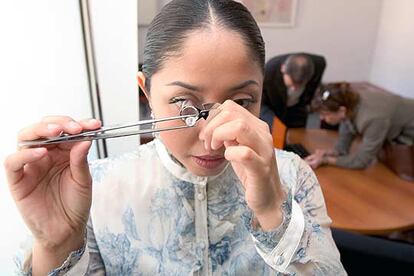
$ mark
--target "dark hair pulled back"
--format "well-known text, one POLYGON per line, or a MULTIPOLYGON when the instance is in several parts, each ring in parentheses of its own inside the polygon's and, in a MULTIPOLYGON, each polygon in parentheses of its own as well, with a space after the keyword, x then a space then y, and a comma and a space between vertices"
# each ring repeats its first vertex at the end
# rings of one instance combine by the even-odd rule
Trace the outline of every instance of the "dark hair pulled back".
POLYGON ((245 6, 237 2, 229 0, 173 0, 166 5, 162 9, 150 24, 147 32, 142 71, 146 78, 145 86, 147 91, 150 92, 150 81, 153 74, 160 70, 167 59, 173 57, 180 55, 182 46, 188 34, 196 29, 207 28, 213 24, 221 26, 237 32, 242 36, 250 53, 252 58, 260 67, 264 73, 265 53, 265 49, 264 42, 259 27, 250 13, 245 6))
POLYGON ((336 82, 322 85, 319 89, 314 98, 312 102, 312 109, 315 111, 322 111, 337 112, 341 106, 347 107, 347 116, 351 117, 354 113, 355 109, 359 102, 359 95, 357 92, 353 91, 349 83, 345 82, 336 82))

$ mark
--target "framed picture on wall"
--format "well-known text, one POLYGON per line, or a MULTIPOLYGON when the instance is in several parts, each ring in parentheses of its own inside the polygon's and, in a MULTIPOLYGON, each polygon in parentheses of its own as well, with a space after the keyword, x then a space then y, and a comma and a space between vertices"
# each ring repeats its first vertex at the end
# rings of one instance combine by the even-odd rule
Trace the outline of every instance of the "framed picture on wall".
POLYGON ((296 18, 297 4, 298 0, 240 0, 239 2, 243 3, 249 10, 260 26, 267 27, 294 27, 296 18))

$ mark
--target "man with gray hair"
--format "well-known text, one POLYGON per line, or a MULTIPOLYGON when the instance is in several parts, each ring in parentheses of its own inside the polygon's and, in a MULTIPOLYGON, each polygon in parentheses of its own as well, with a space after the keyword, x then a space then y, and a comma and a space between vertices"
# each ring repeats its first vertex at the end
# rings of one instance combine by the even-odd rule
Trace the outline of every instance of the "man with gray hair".
POLYGON ((273 119, 276 116, 289 127, 305 127, 310 103, 316 90, 320 84, 326 65, 325 59, 321 56, 302 53, 294 53, 275 57, 271 59, 266 63, 265 74, 263 89, 261 113, 260 117, 272 127, 273 119))

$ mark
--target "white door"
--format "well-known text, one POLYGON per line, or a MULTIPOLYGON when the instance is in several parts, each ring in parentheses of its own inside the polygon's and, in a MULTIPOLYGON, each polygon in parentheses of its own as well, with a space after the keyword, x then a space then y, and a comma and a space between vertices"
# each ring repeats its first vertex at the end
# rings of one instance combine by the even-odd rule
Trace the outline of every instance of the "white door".
MULTIPOLYGON (((92 117, 89 95, 88 77, 86 68, 81 19, 79 9, 79 1, 33 0, 1 0, 0 5, 0 112, 1 135, 0 158, 0 220, 2 224, 0 228, 0 275, 14 275, 15 267, 14 258, 18 251, 19 246, 26 240, 29 234, 17 210, 8 190, 3 168, 3 161, 6 155, 14 151, 16 147, 16 135, 19 129, 29 124, 39 121, 43 116, 62 114, 71 116, 77 119, 88 118, 92 117)), ((92 147, 91 158, 96 158, 96 150, 92 147)))
MULTIPOLYGON (((139 120, 139 115, 138 88, 136 79, 136 75, 138 71, 138 35, 137 0, 125 0, 121 1, 105 0, 89 0, 90 17, 95 54, 97 74, 103 119, 104 125, 133 122, 139 120)), ((106 140, 108 155, 111 156, 116 155, 133 150, 139 145, 139 136, 133 136, 106 140)))

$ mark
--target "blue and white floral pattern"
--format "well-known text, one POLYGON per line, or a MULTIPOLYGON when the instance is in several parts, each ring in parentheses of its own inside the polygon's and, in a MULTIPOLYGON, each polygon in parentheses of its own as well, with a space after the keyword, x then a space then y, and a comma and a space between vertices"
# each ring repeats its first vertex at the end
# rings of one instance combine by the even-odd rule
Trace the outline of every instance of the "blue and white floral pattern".
POLYGON ((88 230, 88 241, 89 253, 82 256, 86 261, 84 267, 79 263, 74 265, 73 270, 91 273, 90 267, 100 267, 109 275, 193 275, 199 273, 203 275, 277 275, 281 274, 296 275, 346 275, 339 260, 339 255, 329 231, 330 220, 327 214, 321 191, 315 176, 309 167, 295 155, 281 151, 276 152, 280 178, 284 189, 288 195, 282 209, 284 215, 283 223, 276 229, 267 233, 253 226, 254 215, 245 202, 243 187, 230 165, 217 177, 199 177, 191 174, 169 157, 163 144, 157 138, 156 141, 140 147, 137 151, 115 158, 96 161, 91 166, 94 183, 93 201, 90 219, 93 225, 88 230), (296 251, 282 259, 266 261, 261 257, 276 248, 283 237, 288 240, 298 236, 296 251), (292 216, 292 203, 294 199, 299 206, 304 218, 305 230, 291 229, 287 227, 297 218, 292 216), (277 264, 285 259, 288 263, 283 269, 277 264), (197 197, 199 191, 204 191, 206 199, 197 197), (202 232, 207 233, 207 237, 203 238, 202 232), (204 216, 206 221, 199 222, 204 216))

